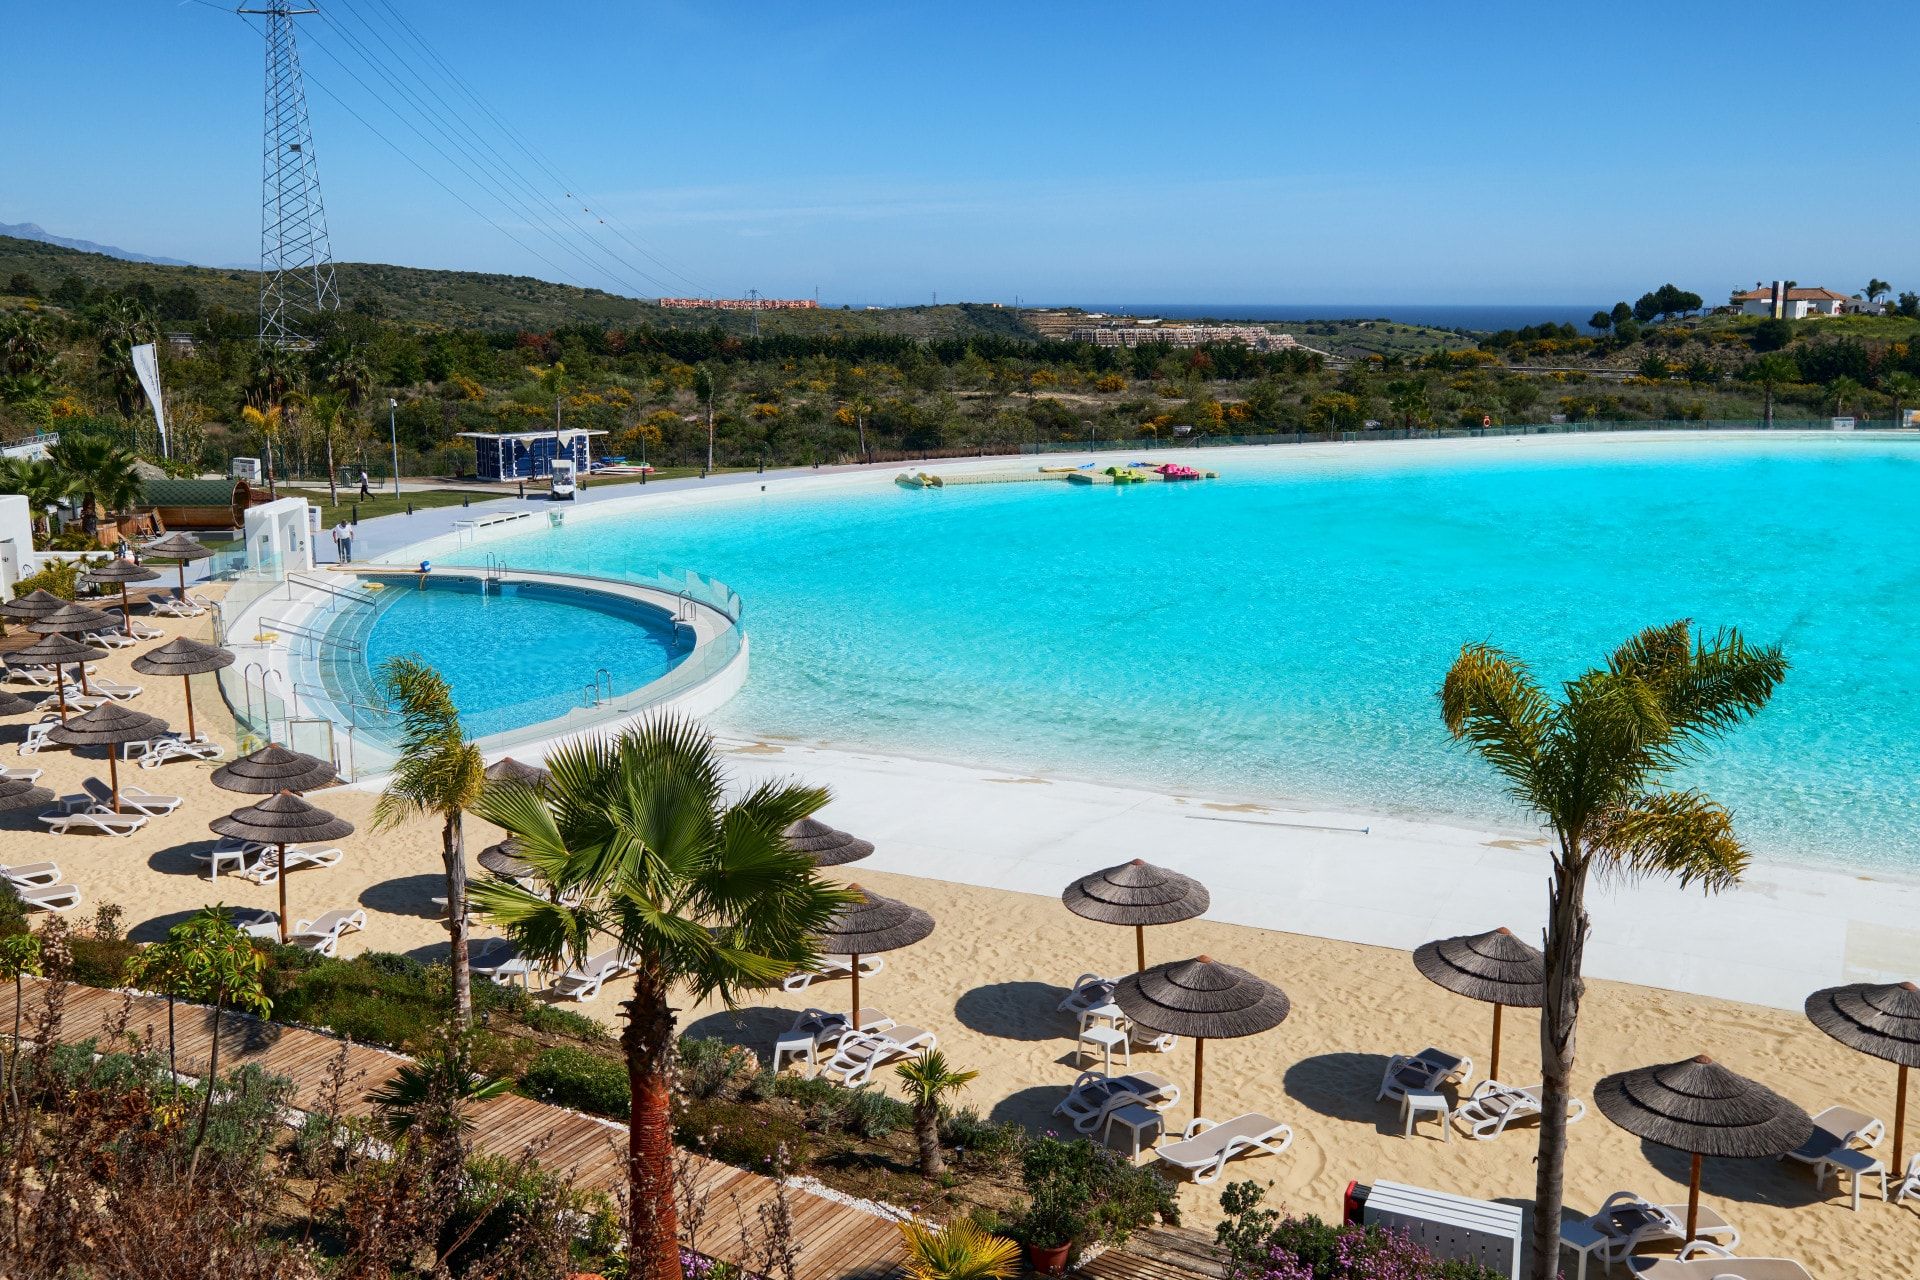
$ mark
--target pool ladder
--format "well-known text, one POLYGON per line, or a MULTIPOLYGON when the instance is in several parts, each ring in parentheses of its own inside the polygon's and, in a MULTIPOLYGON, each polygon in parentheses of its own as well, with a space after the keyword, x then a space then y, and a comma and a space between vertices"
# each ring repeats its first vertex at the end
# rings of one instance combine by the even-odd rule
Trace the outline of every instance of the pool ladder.
POLYGON ((593 681, 583 687, 583 705, 587 707, 597 707, 614 699, 613 684, 609 670, 603 667, 596 670, 593 681))
POLYGON ((484 592, 500 593, 505 582, 507 566, 502 558, 492 553, 486 553, 481 581, 484 592))

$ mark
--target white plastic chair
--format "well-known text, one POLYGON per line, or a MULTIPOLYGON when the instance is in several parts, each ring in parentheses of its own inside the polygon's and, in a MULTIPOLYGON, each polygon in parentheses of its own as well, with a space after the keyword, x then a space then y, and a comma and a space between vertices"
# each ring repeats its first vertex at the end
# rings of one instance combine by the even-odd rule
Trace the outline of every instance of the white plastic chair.
MULTIPOLYGON (((1518 1119, 1540 1115, 1542 1111, 1540 1096, 1543 1085, 1513 1086, 1489 1079, 1483 1080, 1454 1112, 1454 1118, 1464 1123, 1470 1136, 1477 1140, 1491 1140, 1500 1136, 1508 1125, 1518 1119)), ((1586 1106, 1580 1099, 1569 1099, 1567 1122, 1571 1124, 1584 1118, 1586 1106)))
POLYGON ((1132 1071, 1114 1077, 1090 1070, 1081 1072, 1052 1114, 1068 1118, 1079 1133, 1093 1133, 1099 1130, 1110 1113, 1127 1105, 1140 1104, 1158 1112, 1178 1103, 1181 1091, 1177 1084, 1152 1072, 1132 1071))
POLYGON ((339 941, 346 933, 359 931, 364 928, 366 918, 364 910, 334 909, 313 920, 299 919, 288 938, 288 944, 310 950, 327 957, 336 957, 339 941))
POLYGON ((832 1052, 816 1072, 848 1088, 860 1088, 869 1082, 878 1066, 937 1047, 937 1039, 932 1032, 916 1027, 897 1024, 886 1029, 871 1032, 851 1029, 844 1031, 834 1042, 832 1052))

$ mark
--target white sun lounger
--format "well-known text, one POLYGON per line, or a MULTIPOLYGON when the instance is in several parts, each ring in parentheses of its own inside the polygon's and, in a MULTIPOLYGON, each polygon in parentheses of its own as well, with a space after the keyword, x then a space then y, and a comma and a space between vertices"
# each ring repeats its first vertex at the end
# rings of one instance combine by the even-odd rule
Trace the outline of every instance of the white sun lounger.
POLYGON ((81 898, 80 890, 72 884, 14 886, 14 892, 28 908, 60 913, 70 910, 79 905, 81 898))
MULTIPOLYGON (((1610 1266, 1622 1262, 1645 1244, 1686 1239, 1686 1205, 1657 1205, 1635 1193, 1622 1190, 1611 1195, 1587 1222, 1607 1241, 1596 1248, 1597 1255, 1610 1266)), ((1730 1251, 1738 1246, 1741 1234, 1709 1205, 1700 1204, 1697 1217, 1696 1239, 1711 1241, 1730 1251)))
POLYGON ((195 759, 205 761, 217 761, 224 755, 224 747, 203 736, 191 739, 179 734, 170 734, 143 742, 132 742, 125 744, 125 758, 138 763, 139 767, 151 769, 175 759, 195 759))
MULTIPOLYGON (((103 694, 84 694, 76 685, 67 685, 64 691, 64 702, 69 713, 93 710, 112 700, 103 694)), ((53 715, 56 719, 63 700, 59 694, 52 694, 43 698, 34 709, 44 715, 53 715)), ((46 745, 43 741, 40 746, 46 745)))
POLYGON ((619 976, 631 967, 623 958, 617 948, 612 948, 590 956, 581 964, 570 968, 552 979, 548 989, 558 996, 584 1002, 594 999, 606 982, 619 976))
POLYGON ((57 716, 50 716, 40 721, 27 725, 25 735, 18 749, 20 756, 30 755, 61 745, 51 741, 49 736, 52 730, 60 723, 57 716))
POLYGON ((469 968, 472 973, 489 979, 500 985, 509 985, 518 980, 524 986, 539 967, 524 956, 509 939, 493 937, 473 940, 469 947, 469 968))
POLYGON ((264 845, 227 836, 221 836, 208 849, 194 851, 191 856, 194 860, 208 865, 210 882, 226 871, 246 872, 253 869, 268 850, 264 845))
POLYGON ((1652 1280, 1811 1280, 1810 1273, 1797 1261, 1780 1258, 1737 1258, 1728 1250, 1705 1240, 1696 1240, 1681 1250, 1674 1258, 1652 1257, 1635 1257, 1629 1264, 1635 1275, 1652 1280))
POLYGON ((124 621, 119 633, 138 641, 149 641, 165 639, 166 632, 149 625, 138 618, 129 618, 124 621))
POLYGON ((1429 1046, 1416 1055, 1393 1055, 1388 1061, 1376 1099, 1399 1101, 1408 1093, 1431 1093, 1445 1083, 1464 1083, 1472 1078, 1473 1065, 1472 1058, 1456 1055, 1429 1046))
POLYGON ((270 942, 279 942, 279 917, 275 911, 255 908, 228 908, 228 919, 244 936, 270 942))
POLYGON ((897 1024, 883 1030, 870 1031, 846 1030, 834 1041, 832 1052, 816 1072, 848 1088, 859 1088, 870 1082, 874 1071, 880 1066, 937 1047, 937 1038, 933 1033, 918 1027, 897 1024))
POLYGON ((202 616, 208 611, 206 605, 190 594, 185 600, 170 593, 154 592, 147 597, 147 604, 155 615, 178 618, 190 618, 202 616))
POLYGON ((0 766, 0 781, 18 781, 35 782, 41 777, 44 771, 38 768, 26 769, 14 769, 0 766))
POLYGON ((1898 1173, 1887 1191, 1887 1200, 1897 1204, 1910 1197, 1920 1199, 1920 1153, 1916 1153, 1910 1158, 1904 1173, 1898 1173))
MULTIPOLYGON (((777 1074, 788 1058, 803 1059, 810 1067, 817 1066, 819 1052, 838 1041, 843 1034, 852 1029, 849 1014, 810 1008, 798 1014, 789 1030, 776 1037, 772 1059, 772 1068, 777 1074)), ((894 1020, 882 1011, 870 1008, 861 1011, 864 1016, 859 1031, 883 1031, 897 1026, 894 1020)))
MULTIPOLYGON (((1470 1137, 1480 1140, 1489 1140, 1499 1137, 1510 1123, 1523 1118, 1541 1115, 1542 1108, 1540 1097, 1542 1085, 1514 1086, 1491 1080, 1483 1080, 1453 1113, 1454 1119, 1465 1125, 1470 1137)), ((1584 1118, 1586 1106, 1580 1099, 1569 1099, 1567 1123, 1574 1123, 1584 1118)))
POLYGON ((102 696, 120 702, 126 702, 143 693, 143 686, 125 684, 105 677, 93 676, 88 682, 95 695, 102 696))
POLYGON ((1180 1140, 1162 1145, 1154 1150, 1158 1159, 1190 1175, 1195 1183, 1205 1185, 1217 1180, 1230 1160, 1237 1156, 1257 1152, 1279 1156, 1290 1146, 1293 1136, 1290 1127, 1261 1113, 1245 1113, 1221 1124, 1199 1117, 1188 1126, 1180 1140))
POLYGON ((57 864, 49 862, 0 866, 0 874, 16 888, 44 886, 58 883, 62 877, 57 864))
MULTIPOLYGON (((289 844, 285 850, 285 867, 290 872, 306 868, 328 868, 339 864, 344 856, 338 847, 316 848, 289 844)), ((280 860, 275 849, 269 848, 263 850, 259 860, 242 873, 255 884, 268 885, 276 883, 280 874, 280 860)))
POLYGON ((97 632, 86 633, 83 642, 103 647, 124 648, 136 646, 139 642, 136 638, 116 629, 104 629, 97 632))
POLYGON ((334 909, 313 920, 299 919, 288 938, 289 945, 298 946, 328 957, 336 956, 338 943, 344 934, 364 929, 366 918, 364 910, 334 909))
POLYGON ((1074 982, 1069 992, 1057 1005, 1057 1011, 1070 1013, 1078 1017, 1084 1016, 1090 1009, 1101 1007, 1112 1001, 1117 985, 1115 980, 1094 973, 1083 973, 1074 982))
POLYGON ((1821 1184, 1834 1169, 1832 1158, 1836 1152, 1850 1149, 1867 1150, 1876 1145, 1885 1135, 1885 1125, 1879 1119, 1847 1107, 1831 1106, 1813 1117, 1814 1130, 1806 1142, 1780 1158, 1811 1166, 1821 1184))
POLYGON ((1179 1086, 1165 1077, 1146 1071, 1133 1071, 1117 1076, 1108 1076, 1098 1071, 1081 1072, 1052 1114, 1067 1117, 1080 1134, 1098 1132, 1111 1112, 1136 1103, 1158 1112, 1174 1105, 1182 1094, 1179 1086))
MULTIPOLYGON (((843 954, 826 954, 821 956, 818 964, 814 969, 797 971, 782 980, 782 990, 795 991, 804 989, 816 981, 851 977, 853 970, 851 957, 843 954)), ((877 956, 861 956, 859 972, 863 978, 882 972, 885 958, 877 956)))
POLYGON ((130 836, 146 825, 149 820, 145 814, 119 813, 97 806, 92 808, 69 811, 49 811, 39 815, 39 820, 47 826, 53 835, 66 835, 81 832, 98 832, 115 836, 130 836))
MULTIPOLYGON (((64 679, 68 664, 51 665, 45 664, 8 664, 7 669, 9 677, 49 690, 54 689, 58 683, 69 683, 64 679)), ((85 673, 89 678, 97 674, 97 666, 90 664, 85 667, 85 673)))
MULTIPOLYGON (((132 811, 150 816, 162 816, 173 813, 184 802, 181 797, 153 793, 132 785, 123 783, 119 789, 119 807, 122 812, 132 811)), ((83 781, 83 788, 93 802, 103 808, 110 808, 114 793, 107 783, 95 777, 89 777, 83 781)))

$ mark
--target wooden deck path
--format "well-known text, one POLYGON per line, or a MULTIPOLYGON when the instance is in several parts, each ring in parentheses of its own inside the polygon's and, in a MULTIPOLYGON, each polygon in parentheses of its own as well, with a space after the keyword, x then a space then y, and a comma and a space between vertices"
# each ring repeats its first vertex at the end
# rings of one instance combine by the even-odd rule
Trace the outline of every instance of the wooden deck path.
MULTIPOLYGON (((221 1070, 253 1065, 292 1082, 295 1106, 302 1111, 324 1110, 335 1079, 342 1077, 341 1110, 359 1117, 372 1111, 365 1095, 385 1082, 407 1060, 400 1055, 347 1042, 331 1035, 228 1013, 219 1022, 221 1070)), ((515 1159, 529 1152, 540 1166, 585 1191, 610 1192, 625 1181, 626 1126, 517 1095, 505 1095, 474 1106, 470 1138, 475 1152, 515 1159)), ((799 1251, 795 1280, 895 1280, 903 1275, 904 1251, 896 1228, 888 1218, 791 1186, 786 1195, 799 1251)), ((749 1266, 754 1259, 742 1256, 742 1223, 749 1238, 759 1237, 759 1209, 774 1204, 777 1188, 770 1178, 689 1154, 688 1167, 707 1195, 706 1215, 694 1244, 700 1252, 722 1261, 749 1266)), ((124 1033, 163 1057, 167 1049, 167 1000, 70 984, 65 987, 59 1038, 68 1045, 94 1040, 98 1049, 109 1049, 111 1032, 124 1020, 124 1033)), ((205 1075, 213 1042, 213 1010, 180 1002, 174 1008, 176 1069, 194 1077, 205 1075)), ((50 983, 28 978, 24 1030, 36 1026, 50 983)))
POLYGON ((1178 1228, 1153 1228, 1136 1232, 1125 1248, 1106 1251, 1085 1264, 1077 1274, 1092 1280, 1219 1280, 1227 1275, 1226 1263, 1211 1236, 1195 1231, 1178 1228))

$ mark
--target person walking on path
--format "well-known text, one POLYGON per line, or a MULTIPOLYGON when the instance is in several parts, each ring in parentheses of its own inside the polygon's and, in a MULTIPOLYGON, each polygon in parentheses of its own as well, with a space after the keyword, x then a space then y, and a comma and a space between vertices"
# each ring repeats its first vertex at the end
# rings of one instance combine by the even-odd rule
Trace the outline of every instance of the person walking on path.
POLYGON ((359 497, 363 500, 370 499, 371 495, 369 477, 363 466, 359 472, 359 497))
POLYGON ((330 531, 336 553, 336 562, 345 563, 348 557, 345 550, 346 522, 342 518, 330 531))
POLYGON ((341 559, 342 563, 351 561, 353 557, 353 543, 357 535, 357 526, 349 519, 342 524, 343 535, 341 559))

